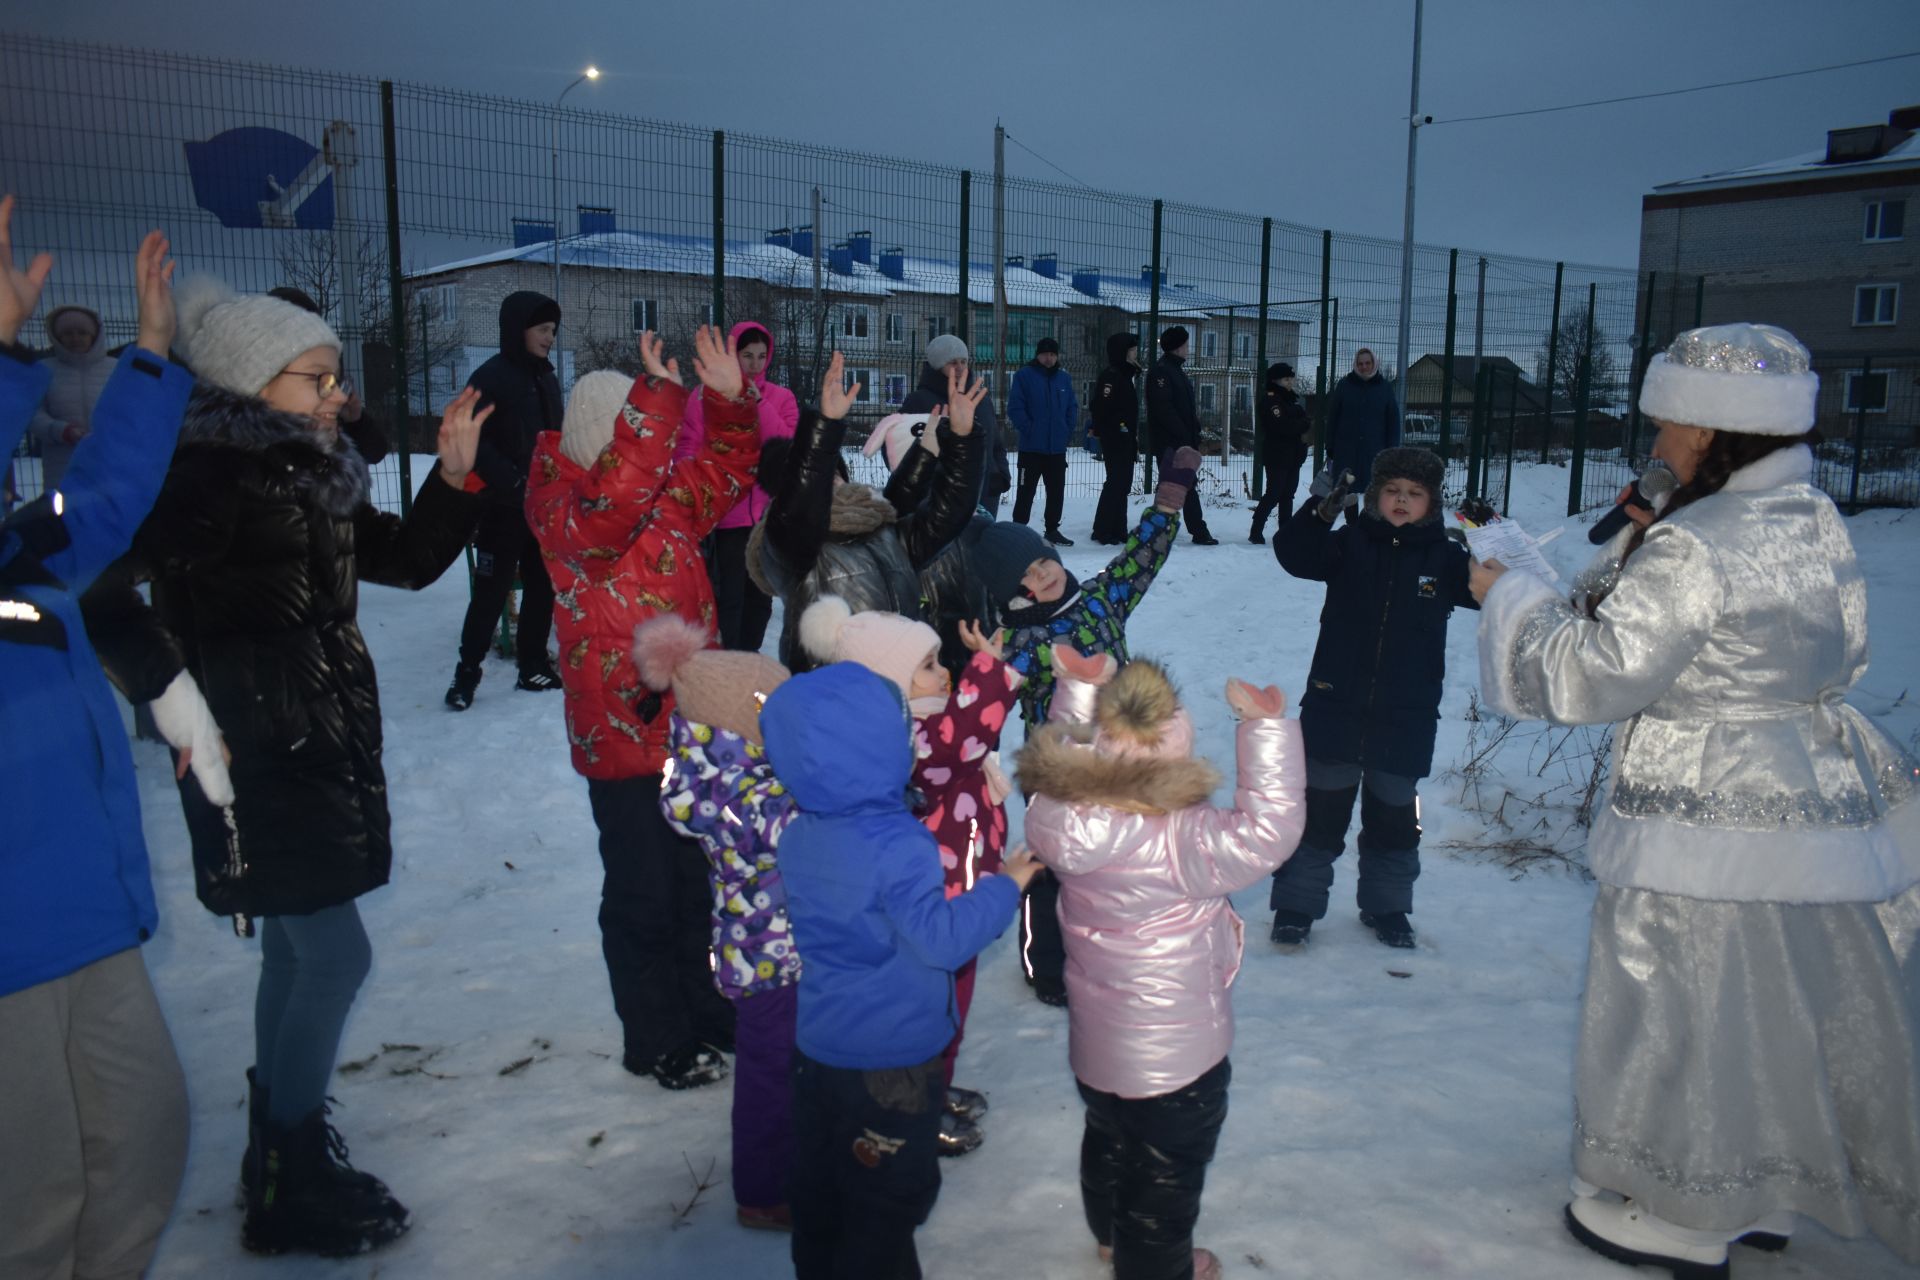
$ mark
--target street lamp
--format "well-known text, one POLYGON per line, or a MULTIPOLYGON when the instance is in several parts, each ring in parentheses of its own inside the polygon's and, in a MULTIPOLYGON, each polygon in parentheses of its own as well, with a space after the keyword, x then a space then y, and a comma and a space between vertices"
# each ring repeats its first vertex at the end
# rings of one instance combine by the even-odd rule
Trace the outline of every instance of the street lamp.
POLYGON ((558 170, 559 110, 566 96, 584 81, 597 80, 600 74, 597 67, 589 66, 564 89, 556 99, 552 120, 551 179, 551 196, 553 223, 552 257, 553 261, 553 295, 556 305, 560 303, 561 281, 560 241, 561 232, 558 170))

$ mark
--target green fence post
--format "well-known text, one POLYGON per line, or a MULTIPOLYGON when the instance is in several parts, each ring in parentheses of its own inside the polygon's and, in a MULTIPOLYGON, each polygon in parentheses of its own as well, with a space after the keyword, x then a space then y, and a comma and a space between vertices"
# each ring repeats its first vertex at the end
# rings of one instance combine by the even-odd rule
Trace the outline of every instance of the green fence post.
POLYGON ((1509 409, 1506 446, 1506 456, 1501 509, 1503 516, 1509 514, 1513 465, 1513 455, 1516 443, 1519 373, 1516 368, 1510 379, 1509 390, 1509 409))
POLYGON ((1548 463, 1552 431, 1554 388, 1557 366, 1557 356, 1564 271, 1564 262, 1558 262, 1556 268, 1545 380, 1546 402, 1546 419, 1541 441, 1540 462, 1544 464, 1548 463))
POLYGON ((1703 273, 1696 280, 1693 327, 1701 327, 1703 323, 1704 293, 1706 277, 1703 273))
POLYGON ((1589 341, 1579 360, 1576 384, 1567 511, 1568 516, 1575 516, 1582 508, 1586 433, 1591 365, 1591 333, 1593 328, 1589 325, 1589 341))
MULTIPOLYGON (((1163 200, 1155 198, 1152 208, 1150 287, 1149 340, 1157 347, 1159 331, 1159 311, 1161 291, 1160 273, 1163 221, 1163 200)), ((1151 438, 1151 431, 1143 431, 1144 445, 1140 451, 1143 474, 1143 492, 1150 493, 1154 491, 1155 451, 1159 442, 1151 438)), ((1143 418, 1141 426, 1147 425, 1143 418)))
POLYGON ((958 317, 955 333, 964 342, 970 342, 970 230, 971 170, 963 170, 961 174, 957 297, 958 317))
POLYGON ((712 142, 712 229, 713 251, 713 325, 725 331, 725 178, 724 131, 714 130, 712 142))
MULTIPOLYGON (((1267 336, 1270 294, 1271 248, 1273 218, 1265 217, 1262 224, 1259 317, 1258 335, 1256 341, 1256 387, 1264 388, 1264 376, 1267 365, 1267 336)), ((1262 461, 1265 430, 1264 415, 1257 400, 1250 396, 1253 407, 1253 428, 1250 491, 1256 500, 1263 496, 1265 477, 1262 461)))
POLYGON ((1630 406, 1624 459, 1630 466, 1634 461, 1638 447, 1638 430, 1640 422, 1640 412, 1638 404, 1638 387, 1643 381, 1652 341, 1651 333, 1657 272, 1648 272, 1646 301, 1641 322, 1639 338, 1635 350, 1629 385, 1630 406))
POLYGON ((1468 466, 1470 495, 1484 500, 1486 493, 1486 454, 1491 425, 1493 376, 1494 368, 1490 362, 1479 368, 1475 383, 1474 411, 1471 419, 1468 466))
POLYGON ((1330 298, 1332 231, 1324 228, 1322 242, 1322 265, 1320 295, 1319 346, 1316 379, 1316 409, 1314 425, 1314 469, 1316 473, 1321 468, 1324 445, 1326 402, 1332 384, 1327 363, 1331 357, 1329 322, 1329 307, 1334 304, 1330 298))
MULTIPOLYGON (((1327 392, 1322 401, 1320 429, 1317 434, 1315 468, 1317 472, 1324 465, 1323 456, 1329 447, 1326 438, 1326 416, 1327 404, 1337 384, 1329 370, 1327 392)), ((1329 337, 1329 348, 1330 358, 1337 359, 1337 348, 1339 321, 1340 299, 1336 295, 1331 302, 1331 327, 1329 337)))
POLYGON ((380 86, 384 164, 386 239, 389 273, 390 314, 388 332, 393 384, 393 415, 401 483, 400 505, 403 517, 410 512, 412 500, 411 467, 411 420, 406 351, 408 337, 401 251, 398 169, 396 147, 397 133, 392 81, 382 80, 380 86))
POLYGON ((1455 355, 1457 298, 1456 289, 1459 250, 1450 250, 1447 291, 1447 311, 1445 324, 1438 446, 1439 455, 1444 462, 1450 455, 1450 417, 1453 395, 1453 367, 1455 355))
POLYGON ((1863 454, 1865 448, 1867 417, 1867 407, 1870 397, 1871 356, 1864 357, 1856 394, 1857 402, 1853 465, 1849 488, 1848 510, 1851 515, 1859 510, 1859 493, 1863 454))

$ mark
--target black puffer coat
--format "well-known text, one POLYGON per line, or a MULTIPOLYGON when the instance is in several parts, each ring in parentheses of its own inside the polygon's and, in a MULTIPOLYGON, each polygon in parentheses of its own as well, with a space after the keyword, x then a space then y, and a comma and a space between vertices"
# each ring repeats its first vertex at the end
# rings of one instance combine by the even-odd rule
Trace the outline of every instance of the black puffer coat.
MULTIPOLYGON (((976 411, 974 435, 983 439, 985 443, 977 504, 992 506, 1012 487, 1012 474, 1008 450, 991 393, 982 400, 976 411)), ((899 412, 907 414, 928 413, 947 402, 948 385, 945 371, 923 364, 919 382, 902 403, 899 412)), ((979 376, 970 372, 968 387, 972 387, 979 376)))
POLYGON ((1312 498, 1277 532, 1273 546, 1280 564, 1292 576, 1328 584, 1307 691, 1301 702, 1300 720, 1310 758, 1365 765, 1416 779, 1430 773, 1444 679, 1447 624, 1454 607, 1478 608, 1468 589, 1468 552, 1448 538, 1436 512, 1422 522, 1396 528, 1370 510, 1336 530, 1314 513, 1320 499, 1312 498))
POLYGON ((1284 386, 1270 374, 1264 390, 1262 409, 1264 417, 1261 430, 1262 462, 1267 465, 1296 469, 1303 464, 1311 448, 1311 421, 1297 393, 1284 386))
POLYGON ((216 914, 302 915, 352 899, 387 882, 392 860, 379 702, 372 662, 356 620, 359 579, 417 590, 431 584, 459 556, 483 504, 430 473, 405 521, 369 506, 366 465, 346 436, 327 442, 304 419, 204 384, 194 392, 162 493, 119 569, 119 601, 95 616, 114 619, 107 650, 123 688, 161 689, 182 667, 192 671, 231 750, 235 803, 225 812, 204 799, 190 771, 181 784, 201 902, 216 914), (141 577, 155 585, 151 610, 125 597, 141 577))
POLYGON ((525 329, 561 318, 557 302, 535 291, 519 291, 503 299, 499 315, 500 350, 471 374, 468 385, 482 392, 482 405, 492 404, 496 409, 484 425, 474 467, 486 484, 485 495, 491 504, 523 511, 527 475, 536 438, 540 432, 561 430, 564 406, 555 370, 548 359, 534 356, 525 348, 525 329))
POLYGON ((834 486, 835 466, 846 430, 844 422, 828 420, 804 410, 783 473, 775 478, 768 512, 749 540, 747 562, 757 586, 783 600, 784 616, 779 657, 796 675, 816 665, 797 642, 799 617, 809 605, 828 593, 843 597, 854 612, 885 611, 931 622, 934 617, 923 599, 920 573, 966 526, 973 516, 980 464, 978 431, 963 438, 944 431, 932 494, 908 514, 899 514, 882 495, 865 485, 834 486))
POLYGON ((1140 369, 1126 358, 1138 345, 1132 334, 1110 335, 1106 342, 1107 364, 1097 379, 1090 397, 1091 432, 1100 442, 1103 453, 1121 455, 1129 461, 1138 454, 1139 396, 1134 380, 1140 369))
MULTIPOLYGON (((959 622, 968 619, 990 630, 1000 626, 1000 612, 992 601, 972 559, 972 548, 982 532, 996 523, 991 517, 975 513, 953 540, 919 571, 920 597, 924 618, 941 636, 940 662, 956 677, 973 657, 959 634, 959 622)), ((902 516, 922 508, 938 477, 938 459, 917 443, 902 457, 883 494, 890 505, 902 516)), ((943 422, 940 431, 942 453, 947 449, 950 433, 943 422)))
POLYGON ((1200 429, 1192 384, 1184 368, 1185 359, 1167 353, 1157 360, 1148 372, 1146 391, 1146 406, 1148 429, 1148 444, 1156 458, 1181 447, 1200 447, 1200 429))

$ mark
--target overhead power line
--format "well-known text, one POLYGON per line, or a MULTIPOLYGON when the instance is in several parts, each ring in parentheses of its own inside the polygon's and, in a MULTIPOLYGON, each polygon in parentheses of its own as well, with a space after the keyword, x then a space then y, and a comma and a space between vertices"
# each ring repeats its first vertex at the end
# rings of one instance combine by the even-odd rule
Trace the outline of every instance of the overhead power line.
POLYGON ((1546 107, 1461 117, 1436 118, 1428 123, 1434 125, 1486 121, 1561 112, 1591 107, 1682 95, 1714 89, 1747 85, 1915 58, 1920 56, 1920 50, 1811 68, 1661 91, 1620 96, 1546 107))

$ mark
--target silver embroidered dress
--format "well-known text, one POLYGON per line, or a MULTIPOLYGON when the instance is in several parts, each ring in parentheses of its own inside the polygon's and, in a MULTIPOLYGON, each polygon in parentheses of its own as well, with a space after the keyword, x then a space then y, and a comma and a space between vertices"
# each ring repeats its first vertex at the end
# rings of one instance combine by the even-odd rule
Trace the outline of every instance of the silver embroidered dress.
POLYGON ((1781 1210, 1805 1213, 1843 1235, 1872 1231, 1909 1261, 1920 1261, 1920 861, 1920 779, 1914 760, 1843 697, 1867 668, 1865 588, 1843 520, 1810 480, 1811 452, 1794 444, 1734 473, 1723 488, 1654 524, 1628 561, 1611 572, 1627 534, 1603 552, 1602 576, 1613 587, 1591 619, 1530 574, 1507 572, 1488 591, 1480 622, 1482 697, 1500 713, 1562 724, 1617 723, 1611 792, 1595 818, 1588 849, 1597 890, 1576 1074, 1575 1169, 1582 1179, 1633 1198, 1661 1219, 1701 1230, 1739 1230, 1781 1210))

